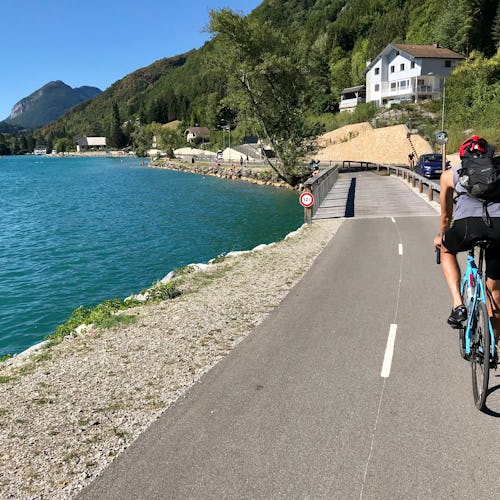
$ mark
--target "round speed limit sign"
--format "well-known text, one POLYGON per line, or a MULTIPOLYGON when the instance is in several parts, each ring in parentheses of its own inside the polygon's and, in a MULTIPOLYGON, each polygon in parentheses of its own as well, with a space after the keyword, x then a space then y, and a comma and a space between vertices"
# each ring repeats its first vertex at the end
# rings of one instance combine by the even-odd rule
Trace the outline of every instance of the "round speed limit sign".
POLYGON ((314 197, 312 193, 310 192, 304 191, 306 192, 302 192, 299 198, 299 202, 303 207, 307 208, 311 207, 314 203, 314 197))

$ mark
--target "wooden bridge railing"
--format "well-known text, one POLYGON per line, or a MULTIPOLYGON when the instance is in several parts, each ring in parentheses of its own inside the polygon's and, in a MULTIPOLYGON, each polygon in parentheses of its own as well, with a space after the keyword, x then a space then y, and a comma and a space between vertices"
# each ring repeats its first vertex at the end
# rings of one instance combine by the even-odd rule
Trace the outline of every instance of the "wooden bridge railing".
POLYGON ((321 170, 317 176, 309 178, 304 184, 303 190, 308 191, 312 193, 315 201, 312 207, 304 208, 304 221, 310 224, 315 213, 328 194, 338 178, 339 166, 336 164, 329 167, 325 170, 321 170))

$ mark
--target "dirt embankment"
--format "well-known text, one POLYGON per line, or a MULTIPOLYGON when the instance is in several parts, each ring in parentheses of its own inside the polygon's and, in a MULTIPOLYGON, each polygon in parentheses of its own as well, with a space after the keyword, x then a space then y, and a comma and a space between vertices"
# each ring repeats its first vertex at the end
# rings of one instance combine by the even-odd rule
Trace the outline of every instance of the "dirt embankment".
POLYGON ((316 156, 322 162, 350 160, 359 161, 366 161, 384 164, 408 164, 408 155, 412 150, 412 145, 418 156, 433 152, 431 145, 418 134, 410 134, 406 125, 398 125, 381 128, 374 128, 367 122, 345 126, 341 128, 322 135, 318 140, 320 149, 316 156))

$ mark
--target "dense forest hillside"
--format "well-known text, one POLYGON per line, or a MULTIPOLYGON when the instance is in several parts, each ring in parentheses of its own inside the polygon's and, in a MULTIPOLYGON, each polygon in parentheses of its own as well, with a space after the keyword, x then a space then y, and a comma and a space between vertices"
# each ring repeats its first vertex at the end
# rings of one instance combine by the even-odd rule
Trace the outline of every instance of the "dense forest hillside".
MULTIPOLYGON (((254 38, 255 50, 265 49, 270 65, 275 57, 282 61, 287 57, 306 75, 308 94, 302 101, 307 103, 309 118, 333 129, 336 125, 335 117, 342 88, 364 83, 362 73, 368 60, 372 59, 389 43, 429 44, 434 42, 465 55, 467 59, 447 82, 446 122, 452 136, 460 137, 466 129, 489 132, 500 147, 499 124, 500 56, 498 51, 500 39, 500 0, 265 0, 245 18, 246 28, 260 27, 260 31, 285 40, 287 53, 272 53, 265 40, 254 38)), ((232 69, 228 66, 217 29, 213 29, 213 39, 201 48, 174 58, 160 60, 123 78, 93 100, 77 106, 58 120, 35 133, 35 140, 51 144, 64 140, 71 144, 80 135, 107 135, 112 147, 128 146, 140 151, 148 148, 156 125, 177 119, 185 126, 199 124, 212 129, 212 142, 221 144, 222 127, 230 123, 235 142, 247 135, 262 134, 261 125, 254 118, 250 109, 231 99, 234 89, 230 83, 232 69)), ((163 139, 174 148, 182 139, 171 134, 163 139)))

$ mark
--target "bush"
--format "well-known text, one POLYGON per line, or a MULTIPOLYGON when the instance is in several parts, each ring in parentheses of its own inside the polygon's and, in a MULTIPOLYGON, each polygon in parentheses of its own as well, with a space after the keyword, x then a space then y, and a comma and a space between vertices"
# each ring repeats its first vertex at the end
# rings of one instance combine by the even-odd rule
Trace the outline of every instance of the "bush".
POLYGON ((180 291, 177 287, 175 283, 171 282, 165 283, 157 282, 148 291, 150 300, 165 300, 172 299, 181 295, 180 291))

